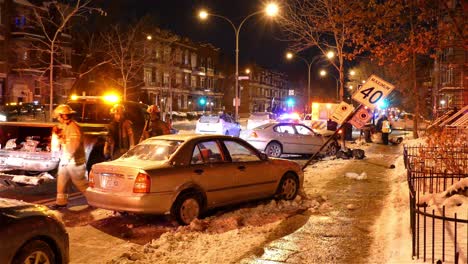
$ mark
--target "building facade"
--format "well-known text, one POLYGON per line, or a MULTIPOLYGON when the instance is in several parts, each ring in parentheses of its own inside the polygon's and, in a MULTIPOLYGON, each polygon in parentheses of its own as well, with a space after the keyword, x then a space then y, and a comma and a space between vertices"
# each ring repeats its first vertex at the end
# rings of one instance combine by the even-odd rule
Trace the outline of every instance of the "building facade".
MULTIPOLYGON (((467 63, 468 59, 466 47, 466 40, 454 31, 447 34, 443 34, 444 38, 439 43, 441 50, 438 54, 434 64, 433 81, 433 113, 436 115, 449 109, 457 108, 460 109, 468 104, 468 84, 467 63)), ((461 26, 464 23, 463 18, 468 8, 468 2, 457 0, 455 1, 449 1, 447 5, 453 17, 446 17, 442 19, 448 19, 459 18, 456 23, 461 22, 461 26)))
POLYGON ((223 110, 223 90, 224 76, 222 72, 220 60, 220 50, 210 44, 205 44, 195 43, 187 38, 183 38, 172 33, 158 28, 155 35, 150 36, 146 49, 150 49, 150 57, 145 64, 143 71, 143 85, 140 90, 145 103, 159 105, 163 111, 170 111, 171 107, 173 111, 218 111, 223 110), (204 101, 204 105, 199 103, 204 101))
MULTIPOLYGON (((297 91, 291 88, 286 75, 282 73, 263 68, 257 65, 249 66, 248 70, 240 71, 239 89, 240 89, 239 95, 240 99, 239 113, 240 117, 248 117, 249 113, 256 112, 277 112, 285 110, 292 107, 291 105, 287 106, 287 99, 292 98, 296 103, 297 91)), ((227 89, 225 95, 225 100, 226 108, 231 112, 235 111, 233 104, 235 93, 235 89, 227 89)))
MULTIPOLYGON (((36 23, 34 12, 45 17, 49 16, 51 11, 39 2, 34 4, 26 0, 0 0, 0 104, 8 103, 31 102, 49 103, 50 93, 48 79, 49 73, 48 68, 49 54, 47 45, 42 44, 47 41, 40 26, 36 23)), ((65 96, 73 81, 71 77, 71 35, 65 32, 60 35, 60 45, 56 51, 56 61, 60 61, 60 64, 56 64, 54 84, 56 90, 54 98, 58 101, 61 96, 65 96)))

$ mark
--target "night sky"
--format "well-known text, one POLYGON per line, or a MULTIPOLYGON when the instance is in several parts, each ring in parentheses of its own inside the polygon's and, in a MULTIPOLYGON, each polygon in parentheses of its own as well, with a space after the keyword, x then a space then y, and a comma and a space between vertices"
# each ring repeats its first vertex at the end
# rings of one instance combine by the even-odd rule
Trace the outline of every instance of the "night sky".
MULTIPOLYGON (((111 0, 96 0, 95 3, 103 8, 108 14, 106 20, 110 23, 133 21, 145 15, 150 15, 159 27, 170 30, 182 36, 186 36, 197 42, 208 42, 221 49, 224 54, 235 63, 235 35, 231 25, 223 19, 212 17, 205 21, 200 21, 197 16, 198 12, 201 8, 206 8, 209 12, 227 17, 237 26, 246 16, 263 8, 262 1, 248 0, 111 0)), ((260 15, 256 15, 245 22, 240 32, 239 47, 240 70, 245 65, 254 62, 266 68, 287 73, 290 77, 290 80, 299 85, 306 86, 307 80, 307 68, 304 62, 297 60, 295 62, 287 61, 284 56, 289 44, 284 40, 279 27, 272 19, 260 15)), ((312 69, 312 91, 334 91, 335 83, 334 79, 323 82, 318 78, 318 69, 312 69)), ((301 54, 304 58, 313 55, 313 51, 301 54)))

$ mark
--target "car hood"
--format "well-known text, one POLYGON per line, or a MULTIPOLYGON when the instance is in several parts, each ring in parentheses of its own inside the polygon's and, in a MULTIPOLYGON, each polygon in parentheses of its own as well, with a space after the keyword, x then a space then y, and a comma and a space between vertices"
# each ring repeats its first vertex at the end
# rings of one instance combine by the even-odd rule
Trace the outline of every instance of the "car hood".
POLYGON ((8 216, 16 218, 20 218, 32 216, 46 216, 55 218, 59 219, 58 215, 54 211, 50 210, 45 206, 36 204, 33 204, 18 200, 4 198, 0 198, 0 214, 8 215, 8 216))
POLYGON ((287 167, 288 168, 298 172, 301 172, 301 167, 298 163, 286 159, 269 157, 269 158, 274 165, 277 166, 287 167))

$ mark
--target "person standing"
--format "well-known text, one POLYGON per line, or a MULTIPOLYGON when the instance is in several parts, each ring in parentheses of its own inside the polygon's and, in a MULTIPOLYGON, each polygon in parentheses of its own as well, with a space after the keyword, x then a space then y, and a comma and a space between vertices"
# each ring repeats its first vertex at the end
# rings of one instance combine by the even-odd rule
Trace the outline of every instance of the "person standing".
POLYGON ((383 116, 382 126, 381 128, 382 136, 382 140, 384 145, 388 145, 389 141, 389 135, 391 131, 391 127, 387 117, 385 116, 383 116))
POLYGON ((60 147, 60 159, 57 180, 57 193, 55 205, 51 205, 51 209, 59 209, 67 206, 68 202, 68 195, 67 190, 70 180, 77 187, 80 192, 84 193, 88 186, 88 182, 85 176, 85 152, 83 142, 83 135, 80 127, 77 122, 73 120, 73 115, 75 112, 69 105, 64 104, 60 105, 54 110, 54 114, 60 123, 58 127, 53 130, 53 132, 58 140, 60 147))
POLYGON ((104 156, 109 159, 113 160, 118 158, 136 144, 135 143, 133 128, 133 125, 131 121, 125 118, 125 107, 120 104, 116 104, 110 109, 110 113, 113 115, 113 119, 108 126, 108 133, 106 139, 104 147, 104 156))
POLYGON ((162 120, 161 119, 161 114, 157 105, 152 105, 148 107, 147 112, 149 113, 150 117, 145 126, 144 130, 140 139, 140 142, 147 138, 163 135, 170 134, 170 127, 167 123, 162 120))

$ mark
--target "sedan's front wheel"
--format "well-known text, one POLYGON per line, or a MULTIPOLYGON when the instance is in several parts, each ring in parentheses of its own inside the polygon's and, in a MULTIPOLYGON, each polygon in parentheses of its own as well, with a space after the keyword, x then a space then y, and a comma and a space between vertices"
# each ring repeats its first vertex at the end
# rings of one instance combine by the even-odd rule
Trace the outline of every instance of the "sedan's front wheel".
POLYGON ((14 264, 32 263, 51 264, 56 263, 56 259, 53 251, 49 245, 45 242, 40 240, 32 240, 22 247, 14 258, 13 261, 14 264))
POLYGON ((187 225, 191 223, 191 222, 199 217, 201 213, 201 200, 199 195, 195 193, 184 193, 179 196, 174 203, 171 212, 172 216, 176 219, 179 224, 183 225, 187 225))
POLYGON ((278 158, 281 156, 282 152, 282 147, 279 143, 275 142, 272 142, 268 144, 265 150, 265 152, 268 156, 278 158))
POLYGON ((299 189, 299 182, 296 176, 291 173, 286 173, 281 180, 276 193, 276 197, 279 199, 288 200, 294 200, 298 193, 299 189))
POLYGON ((337 141, 333 141, 329 143, 326 148, 326 154, 327 156, 331 156, 336 155, 340 147, 337 141))

